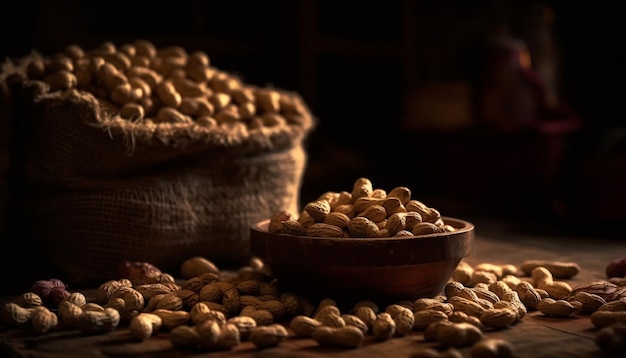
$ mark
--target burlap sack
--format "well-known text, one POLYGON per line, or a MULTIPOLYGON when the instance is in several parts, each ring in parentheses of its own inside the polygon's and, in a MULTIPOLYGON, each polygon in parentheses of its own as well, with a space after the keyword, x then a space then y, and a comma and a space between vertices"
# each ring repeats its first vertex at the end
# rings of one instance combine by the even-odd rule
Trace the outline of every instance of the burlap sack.
MULTIPOLYGON (((183 260, 196 255, 204 256, 223 267, 245 263, 250 257, 249 226, 282 210, 296 212, 299 206, 299 193, 306 162, 305 139, 316 123, 308 111, 301 117, 300 123, 252 129, 241 126, 205 128, 194 123, 172 123, 134 122, 110 116, 100 110, 99 103, 90 93, 76 90, 49 92, 46 83, 26 79, 19 72, 3 76, 11 98, 11 147, 9 222, 11 226, 11 249, 28 255, 40 254, 41 279, 56 272, 69 282, 83 284, 100 282, 117 277, 117 270, 122 260, 147 261, 176 276, 183 260)), ((301 101, 296 94, 282 91, 282 95, 301 101)))

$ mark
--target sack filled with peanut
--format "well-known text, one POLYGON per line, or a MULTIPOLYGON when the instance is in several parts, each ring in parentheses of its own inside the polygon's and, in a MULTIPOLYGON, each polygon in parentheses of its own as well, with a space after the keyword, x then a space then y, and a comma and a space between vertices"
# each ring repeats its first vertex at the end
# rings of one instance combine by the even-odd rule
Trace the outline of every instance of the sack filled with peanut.
POLYGON ((285 90, 248 84, 236 76, 212 65, 206 53, 173 46, 159 48, 149 41, 139 40, 125 44, 104 43, 91 50, 72 45, 49 57, 36 52, 22 58, 6 60, 0 73, 0 85, 11 123, 9 223, 27 223, 11 226, 13 251, 32 257, 34 248, 71 283, 96 282, 114 277, 116 268, 122 260, 151 262, 165 270, 175 270, 186 258, 200 254, 221 265, 239 264, 249 259, 249 226, 281 210, 295 210, 298 206, 300 185, 307 157, 303 142, 315 126, 315 120, 299 94, 285 90))

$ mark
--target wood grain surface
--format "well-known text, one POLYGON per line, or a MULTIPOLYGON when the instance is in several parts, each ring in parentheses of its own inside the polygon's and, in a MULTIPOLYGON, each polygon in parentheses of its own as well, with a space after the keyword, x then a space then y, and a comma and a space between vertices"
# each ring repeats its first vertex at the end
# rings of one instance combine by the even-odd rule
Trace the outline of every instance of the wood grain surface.
MULTIPOLYGON (((394 338, 385 342, 374 341, 371 336, 367 338, 363 346, 357 349, 348 349, 321 347, 312 339, 291 337, 276 348, 257 349, 249 342, 244 342, 231 350, 214 352, 177 350, 173 348, 166 333, 160 333, 142 342, 133 341, 126 328, 121 327, 115 331, 105 335, 85 336, 75 331, 56 332, 40 336, 30 336, 19 330, 0 328, 0 356, 17 357, 87 357, 96 356, 119 357, 172 357, 197 356, 252 358, 267 357, 344 357, 348 358, 365 357, 408 357, 420 350, 429 347, 437 347, 436 343, 424 342, 422 333, 414 331, 409 336, 394 338)), ((544 259, 578 262, 582 273, 567 281, 573 286, 604 278, 604 269, 608 262, 626 254, 623 240, 616 239, 558 234, 559 228, 554 228, 555 234, 527 234, 506 223, 474 221, 476 228, 474 252, 465 260, 473 265, 485 262, 500 264, 509 263, 519 265, 527 259, 544 259)), ((576 315, 568 319, 544 317, 540 312, 531 312, 519 323, 508 329, 484 332, 486 338, 502 338, 511 342, 515 349, 515 357, 521 358, 558 357, 615 357, 616 353, 604 352, 596 346, 594 339, 596 330, 586 315, 576 315)), ((465 357, 469 357, 469 349, 465 347, 462 351, 465 357)), ((2 297, 5 302, 13 297, 2 297)))

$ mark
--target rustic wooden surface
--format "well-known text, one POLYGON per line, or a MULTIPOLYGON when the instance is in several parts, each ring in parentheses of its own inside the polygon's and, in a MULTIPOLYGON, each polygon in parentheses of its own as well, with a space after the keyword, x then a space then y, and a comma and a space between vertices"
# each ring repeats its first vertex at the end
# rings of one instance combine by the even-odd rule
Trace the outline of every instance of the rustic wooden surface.
MULTIPOLYGON (((370 336, 360 349, 347 349, 320 347, 311 339, 291 338, 274 348, 259 350, 246 341, 229 351, 210 352, 177 350, 172 347, 165 332, 142 342, 133 341, 126 329, 122 328, 105 335, 85 336, 75 331, 56 332, 42 336, 30 336, 23 331, 0 328, 0 356, 21 357, 62 357, 74 356, 87 357, 96 356, 119 357, 164 357, 205 356, 246 358, 251 357, 344 357, 348 358, 365 357, 407 357, 425 347, 437 347, 436 343, 425 343, 421 332, 413 332, 410 336, 396 338, 383 342, 374 342, 370 336)), ((532 234, 517 232, 509 224, 476 221, 476 235, 474 251, 466 260, 473 265, 483 262, 520 264, 526 259, 547 259, 578 262, 583 272, 569 281, 572 286, 604 278, 604 268, 611 259, 626 255, 626 248, 623 239, 570 235, 563 235, 556 226, 553 234, 532 234)), ((603 352, 596 345, 594 339, 597 330, 590 322, 588 316, 578 315, 566 319, 548 318, 537 312, 531 312, 521 322, 509 329, 485 332, 485 337, 503 338, 509 340, 515 346, 515 357, 616 357, 615 353, 603 352)), ((465 357, 469 357, 468 348, 461 349, 465 357)), ((3 297, 5 301, 11 297, 3 297)))

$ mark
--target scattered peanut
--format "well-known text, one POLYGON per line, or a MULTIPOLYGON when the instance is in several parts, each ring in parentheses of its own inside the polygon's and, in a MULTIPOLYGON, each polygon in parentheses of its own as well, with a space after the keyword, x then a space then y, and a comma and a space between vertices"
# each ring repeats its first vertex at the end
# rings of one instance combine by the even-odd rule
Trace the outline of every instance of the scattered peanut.
MULTIPOLYGON (((14 303, 3 305, 2 318, 4 323, 16 326, 31 325, 35 332, 42 334, 58 328, 77 328, 87 334, 111 332, 123 320, 121 314, 130 310, 136 312, 129 320, 128 328, 131 335, 138 340, 148 339, 162 328, 175 347, 201 349, 230 349, 246 339, 259 348, 273 347, 287 339, 290 330, 295 337, 310 337, 322 346, 357 348, 361 346, 369 333, 380 342, 421 330, 426 342, 438 342, 447 349, 438 351, 426 349, 411 355, 412 357, 427 356, 446 357, 460 354, 456 348, 469 347, 470 357, 513 357, 512 343, 497 339, 482 339, 484 330, 509 328, 522 319, 528 310, 537 309, 546 316, 567 317, 577 312, 590 314, 591 322, 600 329, 595 342, 600 348, 608 350, 622 349, 626 306, 626 299, 620 287, 607 281, 578 286, 574 289, 560 286, 546 266, 535 267, 531 273, 532 281, 514 281, 514 267, 484 263, 474 267, 464 266, 472 275, 462 276, 460 269, 457 274, 465 283, 453 278, 444 288, 444 295, 389 304, 382 313, 375 302, 364 300, 355 304, 348 314, 342 314, 335 300, 326 298, 314 306, 305 299, 292 293, 281 293, 271 280, 271 271, 261 262, 253 262, 232 278, 222 278, 217 268, 190 273, 186 283, 179 286, 171 282, 143 284, 135 286, 128 280, 109 281, 98 287, 96 300, 105 304, 89 303, 80 292, 69 293, 60 301, 58 316, 43 307, 41 298, 33 293, 22 294, 14 303), (289 332, 279 321, 289 318, 289 332), (476 273, 488 278, 482 280, 476 273)), ((327 193, 325 199, 331 208, 339 206, 360 190, 368 191, 367 182, 353 193, 327 193)), ((371 197, 361 196, 362 203, 365 199, 380 200, 387 195, 381 190, 374 190, 371 197)), ((369 215, 379 209, 372 203, 369 215)))

